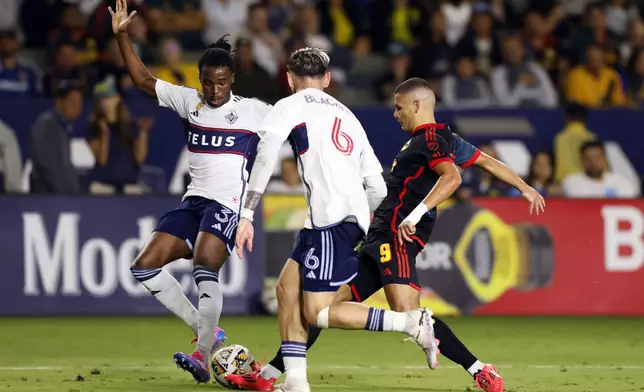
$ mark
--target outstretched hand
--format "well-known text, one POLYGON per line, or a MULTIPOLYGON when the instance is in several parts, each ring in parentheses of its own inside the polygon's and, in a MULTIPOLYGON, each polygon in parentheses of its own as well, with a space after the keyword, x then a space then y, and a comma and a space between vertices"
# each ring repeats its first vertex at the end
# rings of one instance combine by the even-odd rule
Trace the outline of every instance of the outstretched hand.
POLYGON ((538 215, 545 211, 546 203, 542 195, 537 192, 534 188, 530 187, 528 189, 522 192, 522 196, 530 203, 530 215, 534 212, 538 215))
POLYGON ((109 11, 112 17, 112 28, 115 35, 122 32, 126 32, 132 19, 137 12, 138 11, 132 11, 128 16, 127 7, 127 0, 116 0, 116 12, 113 11, 111 7, 108 7, 108 11, 109 11))

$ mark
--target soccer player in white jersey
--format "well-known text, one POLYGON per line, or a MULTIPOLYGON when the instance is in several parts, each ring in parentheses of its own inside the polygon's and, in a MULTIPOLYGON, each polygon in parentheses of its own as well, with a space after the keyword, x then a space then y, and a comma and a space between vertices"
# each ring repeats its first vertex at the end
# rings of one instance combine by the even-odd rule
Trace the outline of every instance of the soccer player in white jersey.
POLYGON ((281 347, 286 369, 286 383, 281 387, 283 391, 305 392, 310 390, 306 373, 306 356, 307 324, 316 325, 321 328, 362 329, 374 331, 394 331, 406 333, 422 347, 428 357, 436 355, 437 347, 431 323, 431 312, 424 308, 404 313, 372 308, 361 304, 336 301, 337 290, 356 276, 358 268, 355 247, 364 236, 370 220, 370 214, 387 194, 380 165, 360 123, 349 109, 323 91, 330 84, 329 55, 318 49, 305 48, 292 53, 287 64, 289 84, 294 94, 278 102, 270 112, 258 130, 261 137, 257 155, 257 163, 250 180, 246 202, 242 211, 236 239, 237 252, 241 254, 245 245, 252 251, 253 228, 252 221, 254 211, 266 187, 283 141, 288 138, 298 159, 300 175, 305 186, 309 212, 305 227, 299 232, 295 249, 282 270, 278 287, 279 323, 282 342, 281 347))
POLYGON ((163 216, 131 268, 133 275, 165 306, 192 328, 197 335, 197 349, 193 354, 175 353, 174 359, 178 366, 190 372, 197 382, 207 382, 210 378, 208 360, 212 350, 225 341, 225 333, 217 328, 223 304, 218 272, 234 248, 235 233, 245 187, 259 140, 255 130, 271 106, 258 100, 239 97, 231 93, 235 62, 230 53, 231 47, 223 38, 204 52, 198 64, 203 94, 195 89, 177 86, 154 78, 136 55, 127 34, 127 28, 136 11, 128 15, 126 0, 117 0, 116 13, 110 8, 113 28, 126 66, 135 86, 158 99, 160 106, 172 109, 183 119, 188 148, 191 183, 180 205, 163 216), (193 275, 198 289, 198 308, 196 309, 184 294, 178 281, 164 270, 163 266, 177 259, 192 257, 194 265, 193 275))

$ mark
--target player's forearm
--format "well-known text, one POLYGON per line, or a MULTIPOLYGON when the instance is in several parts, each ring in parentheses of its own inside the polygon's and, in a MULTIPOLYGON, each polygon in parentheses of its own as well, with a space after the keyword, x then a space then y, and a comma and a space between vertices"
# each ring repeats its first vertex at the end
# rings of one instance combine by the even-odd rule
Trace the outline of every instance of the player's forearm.
POLYGON ((528 186, 521 177, 516 174, 515 172, 502 162, 485 154, 481 154, 475 163, 494 176, 516 188, 521 192, 525 191, 528 186))
POLYGON ((376 175, 372 176, 366 178, 364 183, 368 201, 370 212, 374 212, 387 195, 387 189, 386 184, 381 174, 376 175))
POLYGON ((130 39, 127 34, 122 32, 116 35, 117 40, 123 60, 129 75, 134 83, 138 88, 151 95, 156 96, 155 86, 156 84, 156 80, 149 71, 136 54, 130 39))
POLYGON ((404 220, 417 224, 427 212, 437 207, 441 203, 449 199, 456 191, 461 184, 462 180, 459 174, 442 174, 430 192, 426 197, 404 220))
POLYGON ((244 206, 241 213, 241 217, 252 221, 254 213, 265 190, 270 179, 277 160, 279 151, 281 147, 282 141, 274 135, 264 135, 261 140, 258 146, 258 151, 248 185, 248 189, 244 206))

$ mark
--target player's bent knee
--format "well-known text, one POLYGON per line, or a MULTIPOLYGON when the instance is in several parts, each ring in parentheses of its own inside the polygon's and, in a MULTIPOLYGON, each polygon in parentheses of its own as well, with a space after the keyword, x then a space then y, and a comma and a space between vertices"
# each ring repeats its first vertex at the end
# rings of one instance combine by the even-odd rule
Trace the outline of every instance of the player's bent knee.
POLYGON ((300 293, 296 288, 291 285, 289 285, 285 282, 279 281, 276 287, 276 295, 278 302, 279 306, 285 307, 284 306, 288 307, 292 306, 297 303, 300 293))

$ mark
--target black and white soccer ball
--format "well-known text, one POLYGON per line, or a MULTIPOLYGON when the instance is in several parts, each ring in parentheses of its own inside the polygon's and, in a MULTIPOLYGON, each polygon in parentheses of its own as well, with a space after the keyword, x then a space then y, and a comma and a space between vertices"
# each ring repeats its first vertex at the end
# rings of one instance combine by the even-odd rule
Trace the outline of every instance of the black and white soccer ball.
POLYGON ((213 354, 211 366, 214 378, 217 383, 226 388, 233 389, 237 389, 234 385, 230 384, 225 378, 226 375, 237 374, 241 374, 260 370, 260 365, 254 358, 248 349, 240 345, 229 345, 219 349, 213 354))

